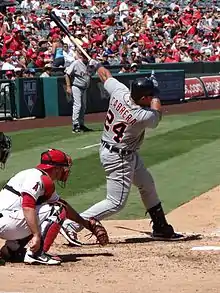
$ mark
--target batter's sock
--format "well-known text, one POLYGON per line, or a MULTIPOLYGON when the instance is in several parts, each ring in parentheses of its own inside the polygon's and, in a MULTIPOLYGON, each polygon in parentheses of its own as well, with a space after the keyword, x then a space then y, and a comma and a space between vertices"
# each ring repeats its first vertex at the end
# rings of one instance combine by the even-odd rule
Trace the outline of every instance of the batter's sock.
MULTIPOLYGON (((148 212, 152 220, 153 224, 153 231, 160 232, 166 231, 170 226, 167 222, 163 209, 161 203, 160 203, 155 206, 149 209, 148 212)), ((173 234, 173 230, 172 228, 172 232, 173 234)), ((169 229, 170 231, 170 228, 169 229)))

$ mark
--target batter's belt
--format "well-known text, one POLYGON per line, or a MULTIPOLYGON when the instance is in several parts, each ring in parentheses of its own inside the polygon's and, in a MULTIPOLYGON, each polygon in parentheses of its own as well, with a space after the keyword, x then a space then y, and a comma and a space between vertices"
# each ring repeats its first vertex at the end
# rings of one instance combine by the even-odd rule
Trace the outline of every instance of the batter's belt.
POLYGON ((133 153, 133 151, 129 150, 121 149, 116 147, 109 144, 103 140, 101 140, 101 144, 102 142, 103 147, 107 148, 110 152, 114 152, 124 156, 125 155, 129 155, 133 153))

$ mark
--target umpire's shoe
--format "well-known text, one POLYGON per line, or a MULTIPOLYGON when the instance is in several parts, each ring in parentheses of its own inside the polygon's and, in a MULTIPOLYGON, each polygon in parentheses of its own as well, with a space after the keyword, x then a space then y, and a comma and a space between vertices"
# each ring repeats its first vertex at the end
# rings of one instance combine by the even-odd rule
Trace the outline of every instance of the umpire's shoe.
POLYGON ((39 254, 34 254, 29 250, 27 250, 27 251, 24 258, 24 263, 27 264, 35 264, 52 265, 59 265, 61 264, 61 260, 59 258, 55 257, 52 256, 44 252, 43 252, 39 254))

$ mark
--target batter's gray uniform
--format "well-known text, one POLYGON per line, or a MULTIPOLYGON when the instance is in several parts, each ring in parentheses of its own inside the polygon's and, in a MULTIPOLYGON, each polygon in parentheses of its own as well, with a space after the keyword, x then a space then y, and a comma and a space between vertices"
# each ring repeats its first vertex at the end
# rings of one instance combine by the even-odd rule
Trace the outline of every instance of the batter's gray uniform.
POLYGON ((73 101, 72 118, 72 122, 73 128, 78 127, 81 125, 84 125, 84 118, 86 107, 86 91, 89 86, 90 82, 90 75, 88 71, 88 68, 86 64, 84 64, 82 60, 79 59, 72 62, 69 67, 66 68, 65 72, 71 77, 72 81, 72 91, 73 101))
MULTIPOLYGON (((80 215, 87 219, 91 217, 95 217, 100 220, 109 216, 117 212, 125 206, 132 183, 138 187, 144 206, 148 210, 160 203, 156 190, 153 178, 150 173, 145 167, 137 151, 142 143, 144 138, 145 131, 150 128, 156 128, 160 120, 160 116, 159 112, 148 108, 145 109, 137 105, 131 100, 129 89, 123 84, 111 77, 104 84, 105 89, 107 90, 110 96, 109 108, 107 114, 102 137, 100 149, 100 157, 101 163, 105 170, 107 182, 107 194, 106 199, 94 205, 80 215)), ((80 226, 73 222, 70 226, 77 232, 81 230, 80 226)), ((65 229, 69 227, 70 221, 67 220, 64 224, 65 229)))

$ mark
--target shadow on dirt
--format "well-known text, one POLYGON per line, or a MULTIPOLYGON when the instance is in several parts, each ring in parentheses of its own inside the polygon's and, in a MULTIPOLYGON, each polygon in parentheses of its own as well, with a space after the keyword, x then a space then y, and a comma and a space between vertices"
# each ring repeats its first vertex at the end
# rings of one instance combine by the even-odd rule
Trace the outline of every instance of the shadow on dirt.
POLYGON ((62 263, 73 262, 81 261, 80 260, 81 258, 90 257, 98 257, 102 256, 106 257, 110 257, 115 256, 111 253, 79 253, 81 254, 77 253, 79 254, 73 254, 59 255, 60 259, 61 257, 62 263))

